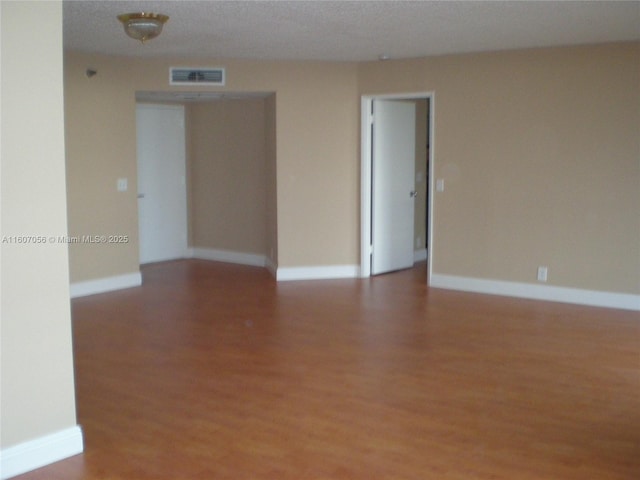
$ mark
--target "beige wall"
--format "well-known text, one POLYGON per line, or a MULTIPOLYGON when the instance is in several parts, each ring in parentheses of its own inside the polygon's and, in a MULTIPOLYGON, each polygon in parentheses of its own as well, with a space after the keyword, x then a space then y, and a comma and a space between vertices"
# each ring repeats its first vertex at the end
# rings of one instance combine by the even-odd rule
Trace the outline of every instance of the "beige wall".
POLYGON ((549 266, 549 285, 623 293, 640 293, 640 134, 640 43, 515 51, 427 58, 415 60, 367 63, 359 65, 359 94, 372 94, 435 91, 434 140, 435 177, 445 179, 445 192, 435 194, 434 254, 433 273, 520 282, 535 282, 537 265, 549 266))
MULTIPOLYGON (((593 46, 526 50, 355 64, 180 59, 135 61, 130 59, 67 53, 67 83, 69 164, 70 229, 85 231, 104 216, 109 229, 135 237, 135 198, 117 197, 114 184, 118 175, 135 175, 135 134, 132 125, 135 90, 167 90, 168 66, 225 66, 227 75, 226 90, 274 92, 275 124, 265 127, 275 135, 275 143, 266 147, 277 165, 265 173, 276 176, 275 196, 267 213, 268 242, 277 239, 276 252, 279 267, 359 264, 359 205, 358 109, 360 95, 434 91, 434 139, 435 177, 445 179, 445 191, 434 196, 433 270, 435 274, 535 283, 537 265, 549 266, 549 285, 624 293, 640 292, 640 219, 636 211, 640 202, 639 83, 639 44, 612 44, 593 46), (114 107, 103 109, 98 125, 80 105, 94 97, 114 107), (88 97, 85 67, 93 66, 111 82, 95 83, 88 97), (88 157, 101 159, 96 167, 79 175, 73 168, 88 157), (82 203, 91 205, 95 219, 84 218, 82 203), (120 218, 121 212, 132 215, 132 219, 120 218)), ((71 250, 72 281, 108 276, 117 264, 120 274, 137 269, 136 247, 121 253, 115 248, 86 257, 71 250)))
POLYGON ((268 109, 278 112, 274 123, 265 125, 267 170, 268 184, 272 190, 267 192, 267 255, 276 258, 279 267, 357 264, 359 245, 359 223, 357 186, 359 182, 358 147, 358 126, 357 67, 353 64, 306 62, 256 62, 192 59, 142 60, 65 52, 65 90, 67 113, 67 151, 69 190, 69 222, 71 231, 89 234, 112 232, 131 236, 132 243, 122 246, 102 246, 92 249, 74 245, 71 251, 71 280, 75 282, 137 271, 137 231, 135 190, 123 194, 116 192, 115 183, 118 177, 126 175, 135 186, 135 92, 167 90, 169 66, 222 66, 226 68, 226 90, 237 92, 276 92, 267 102, 268 109), (95 68, 99 73, 91 79, 85 78, 86 67, 95 68), (89 105, 98 101, 99 113, 95 114, 89 105))
POLYGON ((5 448, 76 426, 68 276, 68 257, 66 244, 49 238, 66 235, 66 207, 64 150, 62 36, 62 6, 60 2, 0 2, 2 83, 1 110, 1 232, 3 239, 19 236, 43 236, 43 243, 16 244, 3 242, 1 248, 1 399, 0 448, 5 448), (31 24, 34 8, 47 20, 39 25, 37 35, 25 35, 24 25, 31 24), (41 72, 26 81, 29 72, 41 72))
POLYGON ((129 243, 109 244, 76 243, 69 245, 71 282, 76 282, 138 272, 138 248, 135 92, 131 90, 130 70, 127 63, 118 59, 109 59, 108 69, 102 61, 79 61, 72 56, 65 55, 65 120, 69 231, 70 236, 97 235, 128 235, 129 243), (116 186, 117 178, 128 178, 128 192, 118 192, 116 186), (85 73, 87 68, 94 68, 98 73, 89 79, 85 73))
POLYGON ((245 99, 195 103, 188 106, 191 177, 191 215, 192 239, 191 246, 262 255, 266 254, 267 218, 266 214, 267 190, 265 139, 265 99, 245 99))

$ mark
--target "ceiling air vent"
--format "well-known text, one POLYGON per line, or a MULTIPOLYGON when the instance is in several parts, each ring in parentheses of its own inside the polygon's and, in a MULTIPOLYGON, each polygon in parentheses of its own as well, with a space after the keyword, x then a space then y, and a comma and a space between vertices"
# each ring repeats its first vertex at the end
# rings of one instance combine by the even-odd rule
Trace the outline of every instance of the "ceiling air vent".
POLYGON ((225 70, 222 68, 198 68, 170 67, 170 85, 206 85, 225 86, 225 70))

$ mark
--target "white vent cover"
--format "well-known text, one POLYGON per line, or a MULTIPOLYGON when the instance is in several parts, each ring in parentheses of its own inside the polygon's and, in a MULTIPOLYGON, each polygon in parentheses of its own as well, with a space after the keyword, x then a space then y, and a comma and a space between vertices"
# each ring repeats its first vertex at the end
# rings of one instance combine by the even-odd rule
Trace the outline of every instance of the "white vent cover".
POLYGON ((206 85, 225 86, 225 72, 224 68, 199 68, 177 67, 170 67, 170 85, 206 85))

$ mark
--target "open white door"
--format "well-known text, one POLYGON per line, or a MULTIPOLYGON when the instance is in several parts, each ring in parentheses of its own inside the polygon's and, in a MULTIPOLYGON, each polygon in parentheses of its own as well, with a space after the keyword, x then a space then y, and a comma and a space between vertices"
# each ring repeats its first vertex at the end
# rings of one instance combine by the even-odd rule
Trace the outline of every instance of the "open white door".
POLYGON ((412 267, 414 250, 413 243, 414 230, 415 168, 415 106, 413 102, 397 100, 373 100, 372 183, 372 251, 371 274, 377 274, 412 267))
POLYGON ((140 264, 186 257, 187 252, 187 220, 184 107, 175 105, 160 105, 138 104, 136 109, 137 129, 138 202, 140 254, 140 264))

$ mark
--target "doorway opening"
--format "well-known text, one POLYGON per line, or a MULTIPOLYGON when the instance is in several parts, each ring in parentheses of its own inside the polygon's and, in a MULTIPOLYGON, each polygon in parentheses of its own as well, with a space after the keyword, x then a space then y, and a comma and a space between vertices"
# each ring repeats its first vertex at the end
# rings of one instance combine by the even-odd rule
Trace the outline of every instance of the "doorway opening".
POLYGON ((427 282, 430 283, 433 260, 433 198, 434 144, 433 140, 434 122, 434 92, 420 92, 416 93, 363 96, 361 100, 361 250, 360 267, 361 277, 368 277, 376 273, 372 266, 376 250, 389 250, 385 244, 384 248, 377 248, 374 230, 381 208, 376 206, 376 194, 374 165, 376 146, 375 136, 381 134, 379 128, 387 129, 386 124, 393 124, 395 120, 384 122, 382 127, 376 123, 375 109, 377 104, 392 102, 414 102, 416 106, 416 120, 413 125, 417 134, 415 138, 425 145, 416 145, 416 166, 412 186, 404 194, 416 198, 419 191, 423 192, 420 200, 416 200, 416 215, 411 246, 416 261, 427 259, 427 282), (421 232, 416 237, 415 232, 421 232))
MULTIPOLYGON (((165 107, 181 108, 184 112, 183 124, 186 137, 186 180, 182 183, 186 190, 187 226, 178 228, 186 237, 186 252, 175 254, 172 258, 193 258, 266 267, 274 272, 277 264, 276 179, 276 139, 275 132, 276 104, 274 92, 156 92, 136 92, 136 100, 139 105, 158 104, 165 107)), ((149 199, 143 190, 144 195, 139 204, 149 199)))

